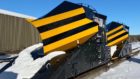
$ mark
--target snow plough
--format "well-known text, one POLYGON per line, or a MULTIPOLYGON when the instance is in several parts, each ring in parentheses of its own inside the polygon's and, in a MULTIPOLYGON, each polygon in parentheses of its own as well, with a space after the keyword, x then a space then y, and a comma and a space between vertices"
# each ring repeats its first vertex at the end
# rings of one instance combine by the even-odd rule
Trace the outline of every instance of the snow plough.
POLYGON ((86 6, 82 4, 77 4, 66 1, 64 1, 64 2, 57 6, 57 7, 47 14, 35 20, 29 21, 39 32, 43 43, 44 55, 46 55, 53 51, 65 51, 67 54, 60 56, 56 57, 45 64, 40 70, 33 78, 34 79, 65 79, 72 78, 87 71, 99 66, 106 64, 115 58, 119 58, 123 57, 127 55, 131 52, 131 46, 127 40, 129 36, 129 27, 123 24, 117 23, 118 22, 113 22, 107 25, 106 26, 106 22, 107 16, 103 15, 99 13, 94 9, 89 6, 86 6), (112 47, 116 46, 115 51, 111 55, 112 47))
POLYGON ((109 47, 114 49, 114 51, 112 51, 112 55, 111 53, 112 59, 120 58, 126 56, 128 56, 131 51, 131 46, 128 41, 127 39, 129 38, 129 27, 126 25, 120 23, 114 22, 109 23, 106 27, 107 29, 106 37, 107 35, 107 46, 109 46, 109 47))

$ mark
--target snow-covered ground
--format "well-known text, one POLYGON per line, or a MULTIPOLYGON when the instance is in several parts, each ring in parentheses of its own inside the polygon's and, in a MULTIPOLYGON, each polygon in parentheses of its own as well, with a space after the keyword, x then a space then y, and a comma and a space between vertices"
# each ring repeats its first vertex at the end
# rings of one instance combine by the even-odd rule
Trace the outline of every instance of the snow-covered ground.
MULTIPOLYGON (((138 55, 131 58, 123 62, 117 66, 109 69, 108 71, 103 73, 95 78, 96 79, 140 79, 140 54, 138 54, 138 55)), ((132 51, 134 52, 138 50, 140 50, 140 42, 136 42, 132 43, 132 49, 136 49, 136 50, 132 51), (135 48, 139 48, 137 49, 135 48)), ((93 79, 91 77, 87 79, 93 79)))
POLYGON ((94 79, 140 79, 140 54, 137 56, 135 56, 124 62, 113 68, 111 68, 106 72, 105 72, 99 76, 94 79))
POLYGON ((133 45, 132 46, 133 52, 136 52, 140 50, 140 42, 135 42, 131 44, 133 45))

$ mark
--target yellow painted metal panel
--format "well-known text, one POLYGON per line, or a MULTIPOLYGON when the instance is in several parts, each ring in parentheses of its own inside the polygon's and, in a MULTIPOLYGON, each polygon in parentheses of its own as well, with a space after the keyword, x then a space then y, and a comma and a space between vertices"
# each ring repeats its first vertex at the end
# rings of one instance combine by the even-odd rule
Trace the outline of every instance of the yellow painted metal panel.
POLYGON ((32 24, 36 27, 38 27, 48 24, 62 20, 76 16, 81 14, 85 13, 84 9, 83 8, 80 8, 73 10, 59 14, 45 18, 35 21, 32 22, 32 24))
POLYGON ((78 41, 79 41, 79 44, 83 44, 84 43, 90 38, 95 35, 93 34, 90 35, 85 37, 84 37, 78 40, 73 41, 75 42, 71 42, 56 49, 54 50, 57 51, 62 51, 60 50, 66 51, 70 50, 78 45, 77 42, 78 41))
POLYGON ((71 23, 57 28, 44 32, 40 34, 42 39, 43 40, 51 37, 59 34, 73 29, 87 24, 92 22, 93 21, 87 18, 84 18, 84 19, 77 21, 71 23))
POLYGON ((90 35, 89 35, 80 39, 79 38, 79 43, 82 44, 84 43, 93 36, 96 34, 92 34, 90 35))
POLYGON ((126 32, 127 31, 123 30, 115 34, 108 37, 107 39, 108 41, 122 34, 126 32))
POLYGON ((122 25, 118 27, 108 32, 107 31, 107 36, 117 31, 122 28, 124 27, 122 25))
POLYGON ((117 39, 107 44, 107 46, 113 46, 118 44, 122 42, 121 41, 127 40, 129 36, 128 34, 126 35, 124 35, 124 36, 117 39))
POLYGON ((73 35, 71 36, 58 41, 48 45, 44 46, 44 50, 45 54, 46 54, 51 51, 56 49, 69 43, 74 42, 74 41, 82 38, 89 35, 94 34, 98 32, 98 26, 95 26, 91 28, 81 32, 73 35))

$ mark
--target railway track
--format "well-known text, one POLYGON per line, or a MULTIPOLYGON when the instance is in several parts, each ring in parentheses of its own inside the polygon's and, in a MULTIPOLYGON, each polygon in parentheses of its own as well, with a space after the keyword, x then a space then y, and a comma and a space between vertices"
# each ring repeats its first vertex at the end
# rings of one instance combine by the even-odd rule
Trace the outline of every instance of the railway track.
POLYGON ((117 66, 126 60, 130 58, 139 54, 140 52, 140 47, 138 48, 133 49, 134 52, 130 53, 130 55, 129 56, 131 57, 128 57, 117 59, 112 61, 107 64, 101 66, 88 71, 82 74, 81 74, 74 79, 93 79, 98 76, 105 72, 106 72, 111 68, 117 67, 117 66))

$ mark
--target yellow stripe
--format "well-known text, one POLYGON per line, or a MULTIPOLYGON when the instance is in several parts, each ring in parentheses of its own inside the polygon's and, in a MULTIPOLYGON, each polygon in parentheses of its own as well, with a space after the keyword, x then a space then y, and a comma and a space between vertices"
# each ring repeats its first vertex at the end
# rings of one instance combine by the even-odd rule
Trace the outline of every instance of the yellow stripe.
POLYGON ((118 36, 119 35, 120 35, 126 32, 127 31, 123 30, 115 34, 108 37, 107 39, 108 41, 118 36))
MULTIPOLYGON (((62 51, 60 50, 66 51, 71 49, 77 46, 77 40, 73 42, 71 42, 69 43, 60 47, 54 50, 57 51, 62 51)), ((94 35, 96 34, 92 34, 90 35, 89 35, 80 39, 78 39, 79 41, 79 45, 83 44, 84 43, 94 35)))
POLYGON ((118 39, 107 44, 107 46, 113 46, 118 44, 125 40, 127 40, 129 35, 128 34, 124 36, 119 38, 118 39))
POLYGON ((122 28, 124 27, 122 25, 118 27, 108 32, 107 31, 107 36, 117 31, 122 28))
POLYGON ((60 27, 47 31, 40 34, 42 39, 43 40, 51 37, 59 34, 73 29, 84 25, 92 22, 93 21, 87 18, 80 20, 66 25, 60 27))
POLYGON ((62 20, 72 17, 79 15, 86 12, 84 10, 83 8, 79 8, 74 10, 73 10, 59 14, 45 18, 35 21, 32 22, 33 25, 37 27, 38 27, 48 24, 62 20))
POLYGON ((75 34, 71 36, 58 41, 48 45, 44 46, 44 51, 47 55, 47 53, 56 49, 67 44, 75 41, 80 39, 81 38, 82 38, 89 35, 94 34, 98 32, 98 26, 95 26, 95 27, 88 29, 79 33, 75 34))
POLYGON ((26 21, 31 23, 31 22, 35 20, 36 19, 25 19, 26 21))

